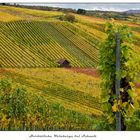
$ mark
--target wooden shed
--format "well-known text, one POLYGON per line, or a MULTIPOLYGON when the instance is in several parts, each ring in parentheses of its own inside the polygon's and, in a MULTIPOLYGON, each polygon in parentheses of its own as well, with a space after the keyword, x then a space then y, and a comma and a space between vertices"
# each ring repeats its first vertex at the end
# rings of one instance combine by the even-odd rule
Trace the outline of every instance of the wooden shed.
POLYGON ((60 59, 56 62, 58 63, 60 67, 71 67, 70 64, 71 63, 67 60, 63 58, 64 59, 60 59))

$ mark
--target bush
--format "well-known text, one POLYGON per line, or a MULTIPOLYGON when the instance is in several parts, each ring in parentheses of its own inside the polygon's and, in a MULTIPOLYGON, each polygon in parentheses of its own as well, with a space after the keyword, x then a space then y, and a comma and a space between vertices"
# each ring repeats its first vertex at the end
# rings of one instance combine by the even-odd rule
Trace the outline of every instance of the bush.
POLYGON ((61 15, 61 17, 60 15, 58 19, 62 21, 64 20, 64 16, 61 15))
POLYGON ((76 21, 75 16, 71 14, 66 14, 65 16, 65 20, 71 22, 72 23, 76 21))

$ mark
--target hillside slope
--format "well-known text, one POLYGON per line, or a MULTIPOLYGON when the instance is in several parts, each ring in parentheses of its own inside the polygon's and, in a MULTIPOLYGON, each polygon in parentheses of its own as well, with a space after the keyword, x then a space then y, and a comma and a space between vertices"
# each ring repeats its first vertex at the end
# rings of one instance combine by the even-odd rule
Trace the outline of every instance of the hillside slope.
POLYGON ((11 78, 15 85, 18 84, 24 86, 31 92, 38 93, 46 98, 49 103, 57 102, 58 103, 62 105, 66 108, 72 110, 85 114, 90 115, 94 114, 95 115, 100 116, 102 112, 101 109, 100 98, 99 100, 100 94, 100 82, 99 78, 97 78, 83 74, 76 73, 69 70, 57 68, 53 68, 49 69, 45 68, 41 68, 37 69, 31 68, 19 69, 16 68, 12 69, 3 69, 3 71, 0 71, 0 78, 4 78, 6 77, 11 78))
MULTIPOLYGON (((1 43, 1 59, 0 63, 2 67, 53 67, 57 65, 56 62, 58 59, 63 58, 67 59, 73 67, 94 67, 97 63, 98 59, 97 54, 97 49, 95 45, 84 37, 88 35, 85 31, 82 35, 74 33, 71 29, 71 27, 67 28, 66 25, 73 26, 71 23, 63 21, 57 20, 61 12, 54 13, 54 16, 51 12, 37 11, 37 13, 41 15, 35 15, 34 10, 29 10, 20 8, 6 7, 1 7, 0 9, 1 13, 0 13, 2 17, 8 16, 7 20, 2 18, 0 20, 0 28, 1 32, 0 34, 1 40, 0 45, 1 43), (47 16, 42 16, 43 14, 47 16), (22 9, 22 14, 21 12, 22 9)), ((79 30, 81 28, 76 28, 79 30)))
MULTIPOLYGON (((106 34, 104 32, 104 27, 107 20, 92 17, 77 15, 76 13, 75 15, 77 22, 72 23, 65 21, 60 21, 59 17, 65 14, 61 12, 49 11, 33 10, 24 8, 20 8, 4 6, 0 6, 0 39, 1 37, 0 44, 0 66, 3 67, 57 67, 56 61, 61 58, 67 59, 70 63, 72 67, 96 67, 98 62, 98 51, 100 43, 106 38, 106 34)), ((140 26, 133 23, 117 21, 123 24, 128 24, 132 28, 134 35, 135 40, 135 44, 134 48, 136 52, 140 53, 139 40, 140 42, 140 26)))

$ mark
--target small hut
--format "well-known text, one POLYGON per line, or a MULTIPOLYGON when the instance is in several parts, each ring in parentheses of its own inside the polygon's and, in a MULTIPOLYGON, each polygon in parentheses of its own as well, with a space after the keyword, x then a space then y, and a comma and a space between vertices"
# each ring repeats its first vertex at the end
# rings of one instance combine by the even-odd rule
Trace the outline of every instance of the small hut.
POLYGON ((56 62, 58 63, 60 67, 70 67, 70 62, 68 60, 64 59, 60 59, 56 62))

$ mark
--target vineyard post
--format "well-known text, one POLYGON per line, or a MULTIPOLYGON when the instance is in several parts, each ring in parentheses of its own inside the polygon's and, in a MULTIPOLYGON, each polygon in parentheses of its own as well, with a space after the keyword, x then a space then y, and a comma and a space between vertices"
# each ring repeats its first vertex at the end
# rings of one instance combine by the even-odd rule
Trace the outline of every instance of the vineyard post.
POLYGON ((121 131, 121 119, 120 104, 119 106, 120 102, 120 33, 117 32, 116 35, 116 73, 117 71, 116 76, 116 87, 115 85, 116 89, 116 96, 118 108, 118 111, 116 113, 116 129, 117 131, 121 131))

